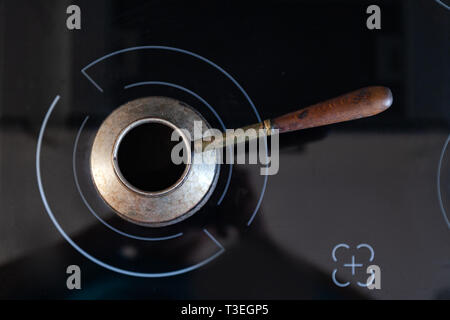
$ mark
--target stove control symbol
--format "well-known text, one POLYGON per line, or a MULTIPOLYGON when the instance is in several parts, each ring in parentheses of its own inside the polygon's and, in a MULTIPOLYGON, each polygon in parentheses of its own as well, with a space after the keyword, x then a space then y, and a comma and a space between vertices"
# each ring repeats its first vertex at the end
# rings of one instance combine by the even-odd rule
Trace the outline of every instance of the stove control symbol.
MULTIPOLYGON (((357 285, 361 287, 365 287, 371 290, 374 289, 381 289, 381 270, 379 266, 375 265, 369 265, 366 269, 366 271, 369 276, 365 282, 356 281, 357 285)), ((362 260, 357 259, 357 255, 352 255, 351 260, 341 265, 341 268, 347 269, 351 271, 352 277, 355 277, 357 269, 365 267, 363 263, 361 263, 362 260)), ((338 259, 336 255, 337 251, 342 248, 349 250, 350 248, 349 244, 342 243, 335 246, 332 251, 332 257, 333 261, 337 263, 338 259)), ((369 251, 370 255, 369 262, 372 262, 374 259, 374 250, 370 245, 366 244, 360 244, 355 248, 358 250, 365 249, 369 251)), ((332 279, 335 284, 339 287, 346 287, 350 285, 350 281, 344 282, 339 282, 336 277, 337 271, 338 273, 338 268, 335 268, 332 273, 332 279)))

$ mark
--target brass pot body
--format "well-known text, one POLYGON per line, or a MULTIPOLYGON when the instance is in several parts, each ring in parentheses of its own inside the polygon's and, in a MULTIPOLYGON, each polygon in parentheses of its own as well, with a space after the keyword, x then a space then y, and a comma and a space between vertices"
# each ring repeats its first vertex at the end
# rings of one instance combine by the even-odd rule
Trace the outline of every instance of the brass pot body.
POLYGON ((148 97, 129 102, 112 112, 101 125, 95 137, 91 152, 90 163, 92 180, 101 198, 121 217, 135 224, 151 227, 160 227, 174 224, 191 216, 205 204, 211 195, 217 182, 219 167, 218 160, 219 154, 218 150, 212 150, 196 154, 191 148, 190 138, 194 136, 194 122, 198 120, 204 130, 212 128, 203 117, 186 104, 174 99, 163 97, 148 97), (152 192, 141 191, 127 182, 120 172, 117 159, 117 151, 123 137, 134 127, 147 122, 155 122, 167 125, 177 131, 187 151, 187 163, 183 174, 175 184, 163 190, 152 192), (188 136, 182 132, 189 132, 188 136))

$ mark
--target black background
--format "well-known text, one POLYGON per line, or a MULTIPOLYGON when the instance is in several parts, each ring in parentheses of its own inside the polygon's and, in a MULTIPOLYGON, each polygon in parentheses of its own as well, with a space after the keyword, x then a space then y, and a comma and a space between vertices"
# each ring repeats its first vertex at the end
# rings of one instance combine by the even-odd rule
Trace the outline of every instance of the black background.
MULTIPOLYGON (((0 1, 0 238, 0 298, 73 298, 232 299, 449 298, 450 286, 450 232, 438 204, 436 179, 439 156, 448 134, 450 90, 449 47, 449 11, 433 0, 388 1, 63 1, 0 1), (44 144, 51 156, 44 156, 44 181, 53 196, 53 204, 66 212, 68 225, 73 223, 72 235, 82 243, 91 245, 99 240, 101 225, 81 223, 75 218, 83 206, 74 188, 72 176, 59 175, 71 161, 71 146, 65 147, 65 141, 71 141, 87 113, 97 122, 130 97, 117 92, 115 85, 148 80, 146 60, 136 55, 116 60, 102 70, 92 72, 111 94, 105 99, 79 71, 90 62, 110 52, 140 45, 165 45, 192 51, 213 61, 233 75, 251 97, 263 118, 269 118, 368 85, 386 85, 394 92, 394 105, 386 112, 373 118, 283 135, 280 139, 280 173, 269 178, 266 194, 254 224, 247 229, 240 219, 256 201, 260 184, 247 177, 245 168, 233 181, 230 195, 221 209, 206 205, 202 216, 219 215, 212 230, 228 249, 219 258, 201 269, 180 276, 157 279, 140 279, 117 274, 95 265, 77 253, 59 234, 46 214, 36 183, 35 153, 39 129, 47 109, 56 95, 61 95, 61 108, 55 109, 44 144), (338 266, 331 258, 331 249, 342 241, 353 247, 360 243, 368 243, 375 249, 375 262, 382 268, 382 290, 374 291, 359 288, 353 283, 346 289, 336 287, 331 280, 331 271, 338 266), (76 264, 82 268, 82 291, 66 290, 66 266, 76 264), (77 3, 82 11, 82 30, 69 32, 66 27, 66 7, 77 3), (366 9, 369 4, 379 4, 382 14, 382 30, 368 30, 366 9), (242 210, 220 219, 234 203, 239 203, 242 210), (69 194, 71 202, 58 201, 69 194)), ((253 121, 242 97, 221 81, 204 83, 208 70, 187 61, 183 67, 161 64, 159 72, 166 73, 201 92, 214 102, 229 127, 237 127, 253 121)), ((143 263, 169 264, 174 259, 159 251, 153 256, 144 256, 143 263)), ((441 178, 445 205, 450 192, 450 171, 445 169, 441 178)), ((115 251, 117 246, 99 245, 98 252, 115 251)), ((352 281, 351 274, 341 269, 344 280, 352 281)), ((189 259, 190 252, 184 252, 182 260, 189 259)))

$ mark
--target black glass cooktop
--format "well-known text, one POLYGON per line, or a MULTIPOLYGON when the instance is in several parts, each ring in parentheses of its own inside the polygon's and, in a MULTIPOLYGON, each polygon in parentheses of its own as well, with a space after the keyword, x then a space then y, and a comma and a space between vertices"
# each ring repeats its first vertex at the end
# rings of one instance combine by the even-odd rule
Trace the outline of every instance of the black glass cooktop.
MULTIPOLYGON (((1 299, 136 299, 450 299, 450 122, 449 7, 445 1, 423 0, 405 1, 298 0, 249 2, 243 1, 45 1, 0 0, 0 295, 1 299), (169 97, 185 102, 216 129, 236 128, 275 117, 365 86, 389 86, 394 97, 391 108, 373 117, 279 135, 279 171, 274 175, 261 175, 261 164, 221 164, 209 198, 195 214, 179 223, 154 229, 128 222, 106 206, 92 182, 89 155, 98 128, 113 110, 130 101, 149 96, 169 97)), ((153 157, 156 151, 148 149, 144 157, 153 157)))

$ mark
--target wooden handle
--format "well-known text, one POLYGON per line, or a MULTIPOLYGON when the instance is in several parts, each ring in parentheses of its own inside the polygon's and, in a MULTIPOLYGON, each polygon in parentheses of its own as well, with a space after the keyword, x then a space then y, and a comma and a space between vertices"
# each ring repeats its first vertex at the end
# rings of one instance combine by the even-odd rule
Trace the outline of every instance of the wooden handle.
POLYGON ((315 127, 367 117, 375 115, 385 110, 390 107, 393 101, 392 93, 389 88, 378 86, 373 86, 360 89, 338 97, 310 106, 305 108, 276 118, 270 121, 273 129, 279 129, 280 133, 315 127))
POLYGON ((223 133, 223 135, 210 140, 199 139, 193 142, 195 149, 201 152, 208 149, 234 145, 238 141, 240 137, 245 141, 256 138, 257 136, 250 137, 244 133, 250 128, 257 131, 262 130, 268 135, 273 134, 273 129, 278 129, 280 133, 298 130, 358 119, 375 115, 385 110, 391 106, 393 101, 391 90, 389 88, 378 86, 371 86, 331 99, 273 119, 250 125, 234 131, 233 133, 223 133))

